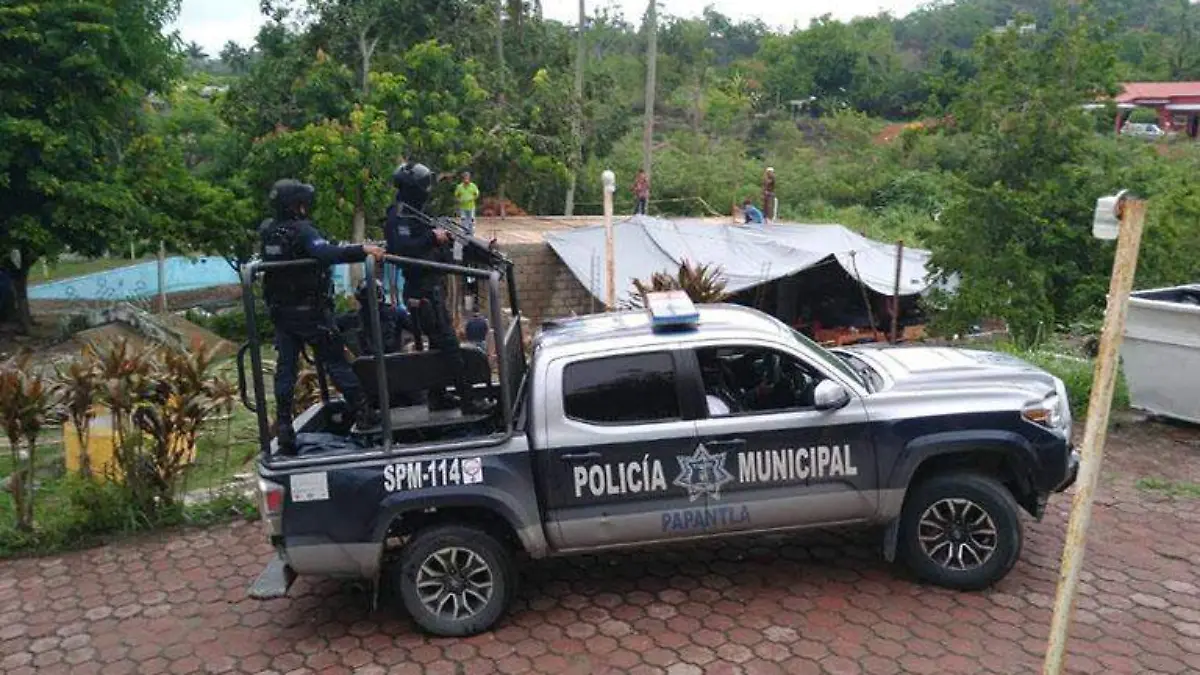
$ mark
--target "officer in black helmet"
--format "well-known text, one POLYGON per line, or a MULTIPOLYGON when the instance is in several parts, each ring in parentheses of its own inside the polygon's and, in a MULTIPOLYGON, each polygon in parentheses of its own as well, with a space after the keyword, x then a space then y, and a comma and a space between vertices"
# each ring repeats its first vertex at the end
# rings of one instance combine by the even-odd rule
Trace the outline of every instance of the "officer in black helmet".
POLYGON ((317 359, 344 396, 360 427, 374 427, 374 413, 368 409, 360 384, 346 360, 343 343, 334 321, 331 264, 361 262, 369 255, 381 262, 385 251, 374 245, 338 246, 330 243, 319 233, 310 220, 315 193, 314 187, 289 178, 275 183, 270 192, 270 200, 276 212, 275 218, 269 219, 260 226, 262 260, 269 262, 315 259, 322 264, 280 268, 264 271, 264 294, 275 329, 275 345, 279 354, 274 384, 277 407, 277 431, 280 453, 295 454, 295 437, 292 415, 293 399, 300 352, 307 344, 313 348, 317 359))
MULTIPOLYGON (((480 400, 465 380, 465 364, 444 298, 441 274, 433 270, 411 267, 405 269, 404 300, 413 316, 413 323, 417 330, 429 338, 430 348, 437 350, 443 355, 446 367, 453 372, 457 399, 441 389, 429 392, 429 405, 432 410, 460 407, 464 414, 478 414, 490 412, 491 406, 480 400)), ((446 250, 451 238, 447 232, 434 226, 433 222, 423 211, 434 187, 436 176, 426 165, 409 161, 396 169, 392 179, 397 190, 395 203, 389 208, 386 229, 388 233, 388 252, 399 256, 447 262, 446 250)))
POLYGON ((404 308, 394 306, 387 302, 383 285, 377 280, 363 280, 356 290, 355 296, 359 305, 358 320, 360 328, 358 349, 361 354, 373 355, 375 351, 371 320, 369 295, 373 289, 376 297, 384 354, 402 352, 404 344, 403 332, 412 332, 410 316, 404 308))

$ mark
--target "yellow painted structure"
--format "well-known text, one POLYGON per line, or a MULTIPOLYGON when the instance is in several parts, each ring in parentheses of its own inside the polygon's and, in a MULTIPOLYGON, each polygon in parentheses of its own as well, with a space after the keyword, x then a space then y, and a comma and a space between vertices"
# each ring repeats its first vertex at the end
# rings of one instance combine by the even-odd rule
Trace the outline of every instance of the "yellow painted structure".
MULTIPOLYGON (((90 425, 87 441, 87 455, 93 475, 120 477, 114 454, 116 439, 110 411, 105 408, 94 409, 95 416, 90 425)), ((63 438, 65 453, 65 465, 68 472, 78 473, 81 467, 83 454, 81 450, 75 427, 69 420, 63 425, 63 438)), ((186 463, 190 464, 195 461, 196 449, 194 443, 185 453, 186 463)), ((177 444, 173 449, 179 449, 177 444)), ((183 439, 176 439, 181 443, 183 439)))

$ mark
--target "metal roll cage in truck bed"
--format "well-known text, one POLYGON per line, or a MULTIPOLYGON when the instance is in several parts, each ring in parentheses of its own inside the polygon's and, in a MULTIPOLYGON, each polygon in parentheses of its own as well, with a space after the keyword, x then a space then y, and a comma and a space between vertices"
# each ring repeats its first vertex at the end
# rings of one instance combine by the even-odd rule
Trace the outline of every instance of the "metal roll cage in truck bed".
MULTIPOLYGON (((487 254, 488 268, 483 269, 386 254, 384 261, 405 268, 421 268, 471 278, 487 280, 492 344, 498 369, 502 431, 487 436, 436 443, 434 447, 447 450, 505 443, 513 436, 517 403, 527 367, 518 301, 512 262, 490 249, 487 254), (500 286, 501 278, 506 280, 511 313, 510 323, 504 328, 500 286)), ((258 334, 253 284, 262 272, 271 269, 322 264, 314 259, 277 262, 250 262, 241 267, 241 282, 248 340, 237 354, 239 390, 243 405, 256 414, 262 463, 268 467, 298 467, 321 464, 346 457, 279 457, 272 454, 270 429, 261 346, 258 334), (244 363, 247 351, 251 358, 254 401, 249 400, 244 363)), ((393 455, 405 446, 393 447, 393 427, 390 412, 387 360, 384 352, 377 294, 368 292, 371 337, 374 348, 377 394, 380 411, 382 442, 378 450, 365 450, 353 456, 357 459, 368 459, 393 455)), ((322 404, 330 403, 330 392, 323 366, 315 359, 308 359, 316 369, 322 404)), ((379 265, 369 256, 363 264, 368 282, 378 279, 379 265)), ((427 452, 431 444, 422 444, 422 449, 427 452)))

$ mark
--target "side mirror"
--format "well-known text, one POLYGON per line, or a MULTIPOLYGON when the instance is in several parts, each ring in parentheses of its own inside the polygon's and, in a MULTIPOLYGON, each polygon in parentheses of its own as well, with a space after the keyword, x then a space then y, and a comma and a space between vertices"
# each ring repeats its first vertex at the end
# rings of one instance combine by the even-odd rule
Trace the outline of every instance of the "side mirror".
POLYGON ((814 392, 814 406, 817 410, 830 411, 844 408, 850 401, 850 394, 839 384, 831 380, 824 380, 818 384, 814 392))

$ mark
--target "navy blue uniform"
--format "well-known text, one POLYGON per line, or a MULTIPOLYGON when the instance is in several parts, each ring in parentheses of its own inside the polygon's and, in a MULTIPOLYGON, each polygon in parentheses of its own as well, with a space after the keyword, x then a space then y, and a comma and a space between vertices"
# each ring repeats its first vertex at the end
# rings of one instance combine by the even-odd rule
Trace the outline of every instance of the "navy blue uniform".
POLYGON ((269 270, 264 273, 265 296, 275 328, 275 346, 279 354, 275 377, 275 393, 278 417, 282 423, 291 419, 300 350, 306 345, 312 346, 317 360, 353 409, 359 410, 366 401, 359 382, 345 358, 344 345, 334 320, 330 266, 334 264, 360 262, 366 258, 362 245, 340 246, 329 243, 308 220, 277 221, 269 220, 259 229, 263 240, 264 259, 269 261, 314 258, 323 265, 269 270))
MULTIPOLYGON (((455 374, 457 392, 466 402, 472 395, 463 378, 465 366, 460 347, 444 297, 442 275, 433 270, 411 267, 405 269, 404 301, 411 314, 411 322, 418 349, 421 348, 422 335, 428 337, 430 349, 439 351, 443 356, 445 367, 455 374)), ((430 219, 404 205, 399 196, 389 209, 386 228, 388 239, 388 254, 427 260, 440 260, 444 252, 434 233, 434 227, 430 219)), ((436 396, 442 392, 432 392, 436 396)))

